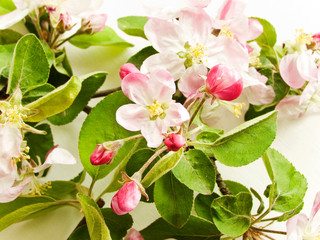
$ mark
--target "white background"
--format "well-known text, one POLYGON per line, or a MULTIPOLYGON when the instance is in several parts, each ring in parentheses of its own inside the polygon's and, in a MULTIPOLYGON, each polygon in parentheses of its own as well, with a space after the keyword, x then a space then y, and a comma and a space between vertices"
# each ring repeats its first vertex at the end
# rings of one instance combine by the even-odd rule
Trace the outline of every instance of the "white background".
MULTIPOLYGON (((279 121, 277 137, 272 146, 289 159, 297 169, 307 177, 309 188, 306 194, 303 212, 309 215, 315 194, 320 190, 319 182, 320 158, 320 113, 318 114, 308 114, 297 120, 283 120, 279 121)), ((76 76, 96 71, 105 71, 109 72, 104 88, 111 88, 119 86, 120 80, 118 74, 120 66, 126 62, 129 57, 148 44, 145 40, 128 36, 117 29, 116 19, 123 16, 134 15, 145 15, 138 0, 122 0, 114 1, 106 0, 101 11, 108 14, 108 25, 114 28, 119 35, 137 46, 127 49, 112 49, 104 47, 93 47, 83 51, 67 44, 67 53, 76 76)), ((307 32, 320 32, 320 0, 248 0, 247 15, 255 17, 265 18, 275 26, 278 36, 279 45, 284 41, 294 37, 295 29, 303 28, 307 32)), ((0 233, 0 240, 16 240, 20 239, 29 240, 63 240, 67 238, 82 217, 81 213, 71 208, 62 208, 35 219, 12 225, 0 233)), ((55 138, 55 143, 71 151, 79 160, 76 166, 53 166, 49 173, 48 180, 69 180, 78 174, 82 169, 78 155, 77 145, 79 130, 87 114, 81 113, 73 123, 60 127, 52 127, 55 138)), ((238 181, 248 187, 252 187, 261 193, 270 182, 261 160, 257 161, 247 166, 239 168, 232 168, 219 165, 223 178, 238 181)), ((140 231, 159 216, 153 204, 140 203, 132 213, 135 221, 133 226, 140 231)), ((93 193, 97 196, 108 183, 109 178, 98 181, 93 193)), ((222 1, 212 0, 209 10, 212 16, 222 1)), ((285 224, 281 223, 268 228, 285 231, 285 224)), ((105 195, 106 207, 110 206, 110 201, 113 194, 105 195)), ((84 184, 90 185, 90 180, 88 176, 84 184)), ((285 236, 273 236, 277 239, 285 239, 285 236)), ((89 105, 94 106, 98 100, 94 100, 89 105)))

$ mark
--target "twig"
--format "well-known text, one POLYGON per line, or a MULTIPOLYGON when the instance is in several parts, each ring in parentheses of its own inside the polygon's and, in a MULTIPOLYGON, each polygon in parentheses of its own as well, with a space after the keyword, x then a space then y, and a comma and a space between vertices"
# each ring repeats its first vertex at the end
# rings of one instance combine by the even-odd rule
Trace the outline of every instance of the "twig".
POLYGON ((91 107, 87 105, 88 106, 85 106, 83 110, 81 110, 88 114, 91 112, 92 108, 91 107))
POLYGON ((232 195, 232 194, 225 183, 224 182, 219 171, 218 170, 216 165, 215 160, 214 158, 209 158, 211 159, 215 169, 216 177, 216 182, 219 188, 220 192, 224 195, 232 195))
POLYGON ((121 87, 117 87, 117 88, 110 89, 102 91, 100 91, 94 94, 92 97, 93 98, 105 97, 106 96, 117 91, 121 90, 121 87))
POLYGON ((266 232, 270 233, 279 234, 286 235, 287 233, 283 231, 273 230, 259 228, 251 226, 251 229, 262 232, 266 232))

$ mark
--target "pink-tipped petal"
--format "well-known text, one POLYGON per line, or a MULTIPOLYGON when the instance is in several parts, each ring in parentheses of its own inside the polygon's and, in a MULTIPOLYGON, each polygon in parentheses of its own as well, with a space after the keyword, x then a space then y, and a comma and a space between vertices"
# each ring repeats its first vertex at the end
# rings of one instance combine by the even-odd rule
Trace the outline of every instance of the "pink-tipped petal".
POLYGON ((246 3, 240 0, 225 0, 218 12, 218 19, 222 20, 236 18, 241 15, 242 15, 246 6, 246 3))
POLYGON ((260 20, 249 18, 248 21, 248 35, 247 39, 248 41, 253 40, 257 38, 261 35, 263 31, 263 27, 259 21, 260 20))
POLYGON ((167 115, 165 119, 167 122, 169 126, 179 126, 184 122, 189 120, 190 118, 189 112, 187 110, 182 104, 178 103, 172 103, 169 108, 166 112, 167 115))
POLYGON ((140 232, 133 228, 131 228, 128 232, 124 240, 144 240, 144 239, 140 233, 140 232))
POLYGON ((200 64, 196 64, 186 70, 184 74, 181 77, 181 78, 178 83, 178 87, 185 97, 187 97, 196 96, 199 88, 205 85, 205 81, 203 77, 206 77, 208 72, 207 68, 204 65, 200 64))
POLYGON ((155 99, 161 102, 170 102, 172 99, 172 95, 176 92, 176 88, 173 77, 169 72, 163 69, 157 69, 151 72, 150 71, 150 76, 148 88, 147 90, 151 96, 155 99))
POLYGON ((9 188, 5 190, 0 193, 0 203, 4 203, 12 201, 18 197, 22 192, 24 189, 29 183, 32 179, 34 177, 29 177, 20 184, 16 186, 12 187, 9 187, 9 188))
POLYGON ((288 220, 286 224, 287 232, 287 240, 302 240, 303 238, 303 233, 308 223, 308 219, 306 215, 302 213, 295 216, 288 220))
POLYGON ((173 151, 177 151, 182 147, 186 145, 185 138, 180 134, 172 133, 164 140, 164 144, 168 147, 169 150, 173 151))
POLYGON ((240 79, 232 85, 219 91, 216 91, 213 95, 222 100, 228 101, 231 101, 239 97, 241 93, 243 88, 243 84, 242 79, 240 79))
POLYGON ((278 103, 275 109, 279 111, 278 117, 281 118, 300 118, 306 111, 307 106, 303 105, 300 105, 300 96, 296 95, 292 96, 290 96, 283 99, 278 103))
POLYGON ((130 73, 124 78, 123 79, 121 83, 121 87, 123 92, 129 99, 138 104, 142 105, 147 106, 153 102, 153 98, 151 94, 146 90, 148 90, 148 86, 149 78, 145 75, 141 73, 130 73))
POLYGON ((144 28, 146 36, 152 45, 156 50, 160 52, 165 51, 172 51, 176 53, 184 50, 184 46, 185 42, 182 38, 183 36, 183 32, 179 25, 174 23, 175 22, 170 22, 166 20, 154 18, 150 18, 146 24, 144 28))
POLYGON ((122 106, 117 110, 116 115, 116 119, 117 123, 126 129, 130 131, 137 131, 141 130, 141 127, 145 122, 150 120, 148 111, 146 107, 135 104, 129 104, 122 106))
MULTIPOLYGON (((320 208, 320 193, 319 191, 316 195, 315 199, 314 200, 313 205, 310 216, 311 220, 313 219, 318 212, 320 208)), ((320 223, 319 224, 320 226, 320 223)))
POLYGON ((133 64, 131 63, 127 63, 121 66, 119 74, 121 79, 122 79, 126 76, 131 73, 140 73, 139 69, 133 64))

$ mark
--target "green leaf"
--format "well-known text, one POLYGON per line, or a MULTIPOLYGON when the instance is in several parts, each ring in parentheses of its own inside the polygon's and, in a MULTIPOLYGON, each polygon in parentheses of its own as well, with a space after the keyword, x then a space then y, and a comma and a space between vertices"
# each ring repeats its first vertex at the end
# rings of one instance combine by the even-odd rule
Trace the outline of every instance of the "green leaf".
POLYGON ((78 115, 88 103, 91 98, 97 90, 101 87, 104 82, 107 75, 107 73, 99 72, 101 73, 96 73, 90 76, 83 80, 81 88, 81 90, 72 104, 69 108, 62 112, 58 114, 48 118, 48 119, 52 124, 59 125, 63 125, 72 122, 78 115))
POLYGON ((30 148, 29 154, 32 160, 33 159, 36 163, 37 161, 37 155, 42 163, 44 163, 46 156, 46 155, 50 149, 54 146, 54 142, 50 126, 47 124, 36 125, 36 129, 45 131, 48 134, 42 135, 36 134, 29 132, 28 131, 25 135, 25 139, 27 142, 27 144, 30 148))
POLYGON ((85 34, 78 35, 69 40, 69 42, 75 46, 80 48, 85 49, 91 46, 113 46, 126 47, 130 47, 135 46, 132 44, 127 42, 117 35, 117 33, 111 28, 107 26, 106 26, 104 30, 100 32, 91 35, 85 34))
POLYGON ((47 196, 53 198, 57 200, 70 199, 77 199, 77 197, 76 196, 79 191, 78 190, 78 184, 74 182, 70 181, 50 181, 50 185, 42 191, 42 195, 45 196, 47 196))
POLYGON ((264 162, 268 172, 270 178, 272 183, 269 194, 270 204, 273 210, 281 212, 287 212, 291 210, 296 209, 303 201, 307 188, 307 181, 305 177, 295 169, 291 163, 282 155, 277 151, 273 149, 268 149, 262 158, 264 162))
POLYGON ((161 177, 175 167, 176 165, 180 160, 183 155, 184 148, 180 148, 176 153, 172 151, 168 153, 159 160, 151 169, 142 180, 141 183, 146 189, 161 177))
POLYGON ((179 162, 172 171, 175 176, 180 182, 184 184, 191 189, 200 193, 208 195, 213 193, 214 188, 215 184, 215 170, 213 165, 211 161, 203 152, 199 150, 194 149, 188 151, 184 154, 179 162))
POLYGON ((91 240, 111 240, 110 232, 105 222, 101 212, 97 204, 90 198, 86 196, 80 194, 79 193, 77 197, 82 207, 86 220, 90 237, 91 240))
POLYGON ((27 34, 20 39, 15 47, 13 59, 12 63, 10 67, 8 86, 7 93, 12 93, 18 86, 24 92, 29 89, 46 83, 48 79, 50 70, 48 61, 45 53, 41 43, 34 34, 27 34))
POLYGON ((77 228, 71 235, 69 239, 68 237, 68 240, 90 240, 90 236, 88 230, 87 225, 82 225, 82 226, 77 228))
POLYGON ((0 30, 0 45, 14 44, 18 43, 17 42, 23 35, 17 32, 10 29, 6 29, 4 30, 0 30))
POLYGON ((155 54, 158 53, 152 46, 149 46, 144 48, 134 55, 129 58, 128 63, 131 63, 134 64, 139 70, 144 60, 150 56, 155 54))
MULTIPOLYGON (((197 141, 203 143, 212 143, 216 141, 216 140, 222 135, 217 132, 210 132, 204 131, 197 135, 196 140, 197 141)), ((214 156, 214 154, 212 146, 201 145, 197 146, 196 144, 195 148, 200 150, 202 151, 209 156, 214 156)))
POLYGON ((38 122, 43 120, 51 116, 63 111, 69 107, 73 102, 76 97, 80 91, 81 87, 81 82, 79 78, 74 76, 68 82, 52 91, 48 94, 25 106, 25 107, 31 109, 29 110, 35 109, 39 111, 39 113, 33 116, 26 118, 25 121, 30 122, 38 122))
POLYGON ((42 97, 49 93, 55 89, 55 87, 48 83, 45 84, 40 86, 25 92, 23 96, 22 103, 25 104, 23 105, 28 104, 32 102, 35 101, 41 97, 42 97))
POLYGON ((7 78, 8 78, 9 71, 10 65, 13 57, 14 47, 15 49, 15 44, 8 44, 6 45, 0 45, 0 74, 7 78))
POLYGON ((81 184, 85 179, 86 175, 86 171, 84 170, 82 170, 77 176, 70 180, 70 181, 81 184))
MULTIPOLYGON (((275 107, 276 106, 269 107, 262 109, 261 110, 261 111, 256 110, 257 105, 254 105, 250 104, 248 109, 245 115, 245 121, 248 121, 255 118, 263 115, 269 112, 274 111, 275 107)), ((263 107, 266 105, 259 105, 259 106, 263 107)))
POLYGON ((0 15, 6 14, 16 9, 16 7, 12 0, 1 0, 0 5, 0 15))
POLYGON ((54 58, 55 56, 54 61, 53 63, 54 67, 58 73, 71 77, 73 75, 71 67, 68 59, 67 56, 65 49, 62 50, 57 52, 56 51, 54 58))
POLYGON ((214 199, 211 206, 211 213, 215 224, 220 231, 224 234, 228 236, 235 237, 239 236, 246 232, 250 228, 251 219, 252 199, 251 194, 241 192, 234 196, 224 196, 214 199))
POLYGON ((236 195, 241 192, 250 193, 249 189, 247 188, 243 185, 237 182, 236 182, 229 180, 223 180, 223 182, 224 182, 231 193, 232 195, 236 195))
POLYGON ((279 222, 286 221, 293 217, 294 215, 299 214, 302 209, 303 209, 304 203, 302 202, 298 207, 293 210, 287 212, 280 216, 277 220, 279 222))
POLYGON ((126 16, 128 17, 124 17, 120 18, 117 20, 119 29, 120 29, 127 34, 132 36, 136 36, 141 37, 147 39, 144 33, 144 26, 145 24, 148 20, 148 18, 143 16, 126 16))
POLYGON ((206 195, 198 194, 196 198, 195 197, 194 207, 196 212, 198 216, 207 220, 211 222, 213 222, 211 214, 211 205, 214 199, 221 197, 218 194, 214 193, 210 195, 206 195))
POLYGON ((267 21, 267 20, 259 18, 255 18, 253 19, 257 19, 263 27, 263 33, 257 38, 255 40, 261 47, 266 45, 272 47, 276 44, 277 40, 277 35, 275 29, 272 25, 272 24, 267 21))
POLYGON ((275 139, 277 127, 276 124, 276 120, 277 112, 273 111, 264 115, 251 120, 242 124, 230 131, 223 135, 212 144, 215 158, 225 165, 234 167, 246 165, 252 162, 261 157, 275 139))
POLYGON ((118 124, 115 117, 115 113, 120 106, 130 103, 130 100, 120 91, 119 91, 109 95, 97 104, 92 110, 85 120, 80 131, 79 142, 79 152, 81 161, 85 169, 92 178, 97 180, 102 178, 109 174, 112 170, 118 166, 125 156, 129 153, 135 142, 135 141, 127 142, 124 146, 120 148, 115 156, 112 165, 105 165, 93 166, 90 162, 90 157, 92 153, 96 148, 98 144, 108 141, 111 141, 125 138, 137 134, 137 132, 128 131, 118 124))
POLYGON ((217 229, 214 224, 200 218, 193 216, 191 216, 188 222, 180 229, 174 227, 161 218, 157 220, 147 227, 140 232, 145 240, 161 240, 169 238, 173 238, 179 240, 198 240, 202 239, 207 240, 214 240, 220 239, 220 233, 217 229))
POLYGON ((262 198, 257 191, 252 188, 250 188, 250 190, 254 196, 258 199, 260 203, 259 207, 257 211, 257 215, 259 215, 263 212, 264 208, 265 208, 264 203, 262 198))
POLYGON ((188 188, 183 184, 178 181, 170 171, 155 182, 154 193, 154 198, 156 207, 161 216, 169 223, 178 228, 181 228, 188 220, 190 216, 193 203, 193 191, 188 188))
POLYGON ((65 203, 56 202, 52 198, 36 196, 34 197, 20 197, 11 202, 7 203, 2 203, 0 210, 0 231, 15 223, 21 222, 22 221, 27 220, 37 215, 46 212, 43 210, 52 210, 59 206, 65 205, 65 203))

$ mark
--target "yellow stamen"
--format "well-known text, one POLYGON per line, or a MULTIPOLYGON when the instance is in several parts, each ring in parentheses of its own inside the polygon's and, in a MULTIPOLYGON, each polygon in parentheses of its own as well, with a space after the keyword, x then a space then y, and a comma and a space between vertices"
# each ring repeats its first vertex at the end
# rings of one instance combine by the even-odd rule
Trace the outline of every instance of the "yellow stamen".
POLYGON ((234 115, 238 118, 242 115, 241 111, 243 106, 245 106, 245 103, 238 103, 233 106, 233 111, 234 115))
POLYGON ((220 36, 224 36, 230 38, 232 38, 233 40, 234 36, 234 35, 230 29, 230 27, 225 24, 224 24, 221 29, 219 35, 220 36))
POLYGON ((155 100, 151 105, 147 106, 148 112, 149 112, 149 116, 150 120, 156 120, 159 116, 162 120, 163 119, 166 117, 165 110, 169 108, 168 107, 167 104, 160 104, 158 100, 155 100))
POLYGON ((250 54, 249 57, 249 62, 251 66, 256 67, 260 67, 262 66, 262 62, 261 64, 259 57, 254 55, 255 54, 250 54))
POLYGON ((16 126, 16 127, 20 128, 24 127, 25 123, 24 123, 23 119, 27 117, 27 116, 21 113, 21 108, 16 105, 12 106, 6 109, 6 110, 4 113, 4 119, 5 123, 9 123, 9 126, 12 127, 16 126))
POLYGON ((309 44, 307 45, 311 44, 312 40, 312 34, 307 34, 303 32, 303 29, 297 29, 296 32, 297 38, 296 38, 299 43, 304 44, 309 44))

